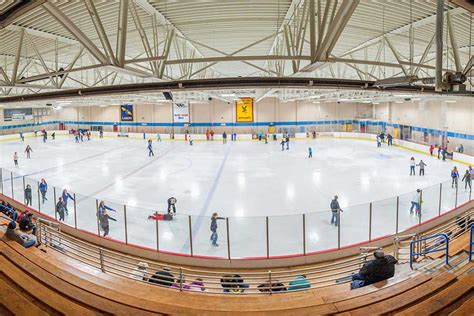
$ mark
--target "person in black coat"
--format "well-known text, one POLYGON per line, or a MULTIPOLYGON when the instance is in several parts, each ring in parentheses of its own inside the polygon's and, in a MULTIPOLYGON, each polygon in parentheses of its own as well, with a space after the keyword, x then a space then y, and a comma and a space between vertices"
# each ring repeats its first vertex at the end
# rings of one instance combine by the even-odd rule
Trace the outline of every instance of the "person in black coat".
POLYGON ((33 213, 29 213, 22 217, 22 218, 19 223, 20 230, 24 232, 27 232, 31 230, 33 235, 36 235, 36 226, 32 223, 33 213))
POLYGON ((166 267, 159 271, 158 271, 150 278, 148 282, 168 287, 171 287, 174 282, 175 281, 174 276, 171 272, 170 269, 166 267))
POLYGON ((375 260, 372 260, 365 263, 360 270, 360 271, 352 276, 352 288, 356 288, 368 285, 384 280, 388 279, 394 276, 395 272, 395 265, 398 261, 394 257, 390 255, 385 255, 382 249, 377 249, 374 253, 375 260))

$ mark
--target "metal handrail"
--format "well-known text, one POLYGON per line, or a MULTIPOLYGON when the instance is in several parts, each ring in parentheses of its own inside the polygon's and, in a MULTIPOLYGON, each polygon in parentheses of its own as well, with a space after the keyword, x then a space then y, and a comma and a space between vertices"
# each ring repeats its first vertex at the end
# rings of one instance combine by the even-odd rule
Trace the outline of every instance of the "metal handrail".
MULTIPOLYGON (((246 279, 245 283, 248 287, 243 294, 248 293, 276 294, 278 289, 278 283, 290 283, 296 276, 307 275, 306 279, 311 288, 318 288, 336 284, 337 280, 345 279, 343 282, 348 282, 350 275, 358 270, 361 262, 366 259, 369 254, 357 257, 319 266, 289 271, 269 271, 255 272, 225 271, 220 272, 199 270, 181 267, 176 267, 171 271, 175 276, 172 282, 177 285, 177 290, 184 291, 189 290, 177 280, 181 279, 195 279, 200 278, 206 280, 206 291, 213 293, 222 293, 223 286, 235 284, 232 280, 237 280, 236 273, 246 279), (221 282, 223 277, 229 282, 221 282)), ((131 273, 140 261, 150 263, 150 267, 158 269, 163 265, 111 251, 76 239, 56 230, 49 226, 40 223, 38 227, 40 241, 48 245, 55 245, 54 249, 58 251, 57 247, 64 249, 63 253, 87 265, 97 268, 106 273, 129 278, 131 273)), ((148 279, 152 278, 153 274, 148 273, 144 276, 148 279)), ((170 280, 168 287, 172 284, 170 280)))
POLYGON ((447 266, 449 263, 449 238, 447 234, 443 233, 439 233, 434 235, 422 238, 417 239, 410 242, 410 268, 413 269, 412 264, 413 266, 413 257, 415 256, 419 256, 427 254, 436 252, 445 251, 445 262, 447 266), (444 239, 446 247, 429 250, 421 250, 418 252, 414 252, 413 249, 413 245, 417 244, 423 241, 436 238, 438 238, 441 237, 444 239))

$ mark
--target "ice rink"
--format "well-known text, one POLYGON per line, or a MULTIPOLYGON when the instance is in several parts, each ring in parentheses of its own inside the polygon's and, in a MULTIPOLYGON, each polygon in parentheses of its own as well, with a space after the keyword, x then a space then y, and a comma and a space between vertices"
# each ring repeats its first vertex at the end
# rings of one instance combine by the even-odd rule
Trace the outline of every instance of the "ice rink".
MULTIPOLYGON (((409 214, 410 200, 416 188, 423 188, 423 221, 439 214, 440 183, 450 181, 450 171, 454 165, 458 166, 461 178, 467 166, 451 162, 445 162, 423 154, 396 147, 377 148, 375 142, 363 140, 320 138, 313 140, 290 140, 290 150, 282 150, 279 141, 240 141, 224 144, 220 141, 195 141, 193 147, 184 141, 153 142, 155 157, 148 157, 146 140, 108 138, 87 140, 77 145, 71 136, 62 136, 44 143, 39 135, 37 138, 0 143, 0 166, 13 172, 15 199, 22 201, 22 177, 37 191, 36 181, 44 177, 50 186, 48 202, 38 207, 53 216, 53 186, 57 187, 57 197, 63 188, 76 195, 76 206, 70 205, 66 223, 97 234, 97 222, 95 214, 95 199, 106 201, 107 205, 117 210, 110 214, 118 220, 111 223, 111 238, 125 240, 125 212, 127 217, 127 239, 129 243, 156 248, 159 234, 159 250, 190 253, 189 229, 192 228, 193 254, 227 257, 227 241, 231 243, 232 257, 254 257, 267 255, 266 230, 268 225, 269 241, 269 256, 303 253, 303 244, 308 252, 338 247, 337 228, 330 225, 329 203, 334 195, 338 194, 342 209, 340 247, 369 239, 369 202, 373 202, 371 239, 416 225, 420 221, 417 217, 409 214), (155 222, 146 218, 155 210, 165 212, 167 199, 172 196, 177 198, 178 216, 171 222, 155 222), (211 247, 209 240, 210 215, 218 211, 219 216, 228 217, 230 236, 227 236, 226 220, 219 221, 219 247, 211 247), (411 156, 418 162, 423 159, 427 165, 424 177, 408 175, 411 156), (32 159, 26 159, 25 148, 28 143, 33 148, 32 159), (16 151, 20 155, 19 167, 14 167, 12 154, 16 151), (313 148, 313 158, 308 158, 308 146, 313 148), (399 196, 399 212, 397 225, 397 196, 399 196), (303 243, 303 221, 305 225, 305 243, 303 243)), ((446 183, 442 186, 441 212, 447 211, 468 200, 469 194, 461 183, 456 202, 456 190, 446 183)), ((11 195, 10 174, 3 172, 3 193, 11 195)), ((34 193, 33 207, 39 204, 34 193)))

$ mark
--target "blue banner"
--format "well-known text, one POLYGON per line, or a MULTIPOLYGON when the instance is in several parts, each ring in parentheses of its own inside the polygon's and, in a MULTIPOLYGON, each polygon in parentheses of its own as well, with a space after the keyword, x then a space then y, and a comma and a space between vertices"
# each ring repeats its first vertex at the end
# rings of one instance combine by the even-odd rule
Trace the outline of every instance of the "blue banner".
POLYGON ((120 106, 121 117, 121 121, 133 121, 133 105, 131 104, 124 104, 120 106))

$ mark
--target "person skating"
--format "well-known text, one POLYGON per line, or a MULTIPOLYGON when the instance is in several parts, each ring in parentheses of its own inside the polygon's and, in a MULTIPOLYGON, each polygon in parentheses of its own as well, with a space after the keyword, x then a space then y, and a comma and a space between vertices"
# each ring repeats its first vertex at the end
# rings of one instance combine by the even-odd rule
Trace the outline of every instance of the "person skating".
POLYGON ((458 186, 459 173, 457 168, 455 165, 451 172, 452 184, 452 188, 457 188, 458 186))
POLYGON ((177 199, 175 197, 171 197, 167 200, 168 206, 168 213, 169 215, 172 211, 175 215, 176 213, 176 207, 177 199))
POLYGON ((64 202, 62 198, 63 197, 59 197, 58 202, 56 204, 56 213, 58 213, 59 217, 59 221, 64 221, 65 219, 65 211, 66 213, 64 202))
POLYGON ((24 191, 24 195, 25 203, 27 206, 31 206, 32 204, 32 190, 30 185, 28 183, 24 191))
POLYGON ((433 156, 434 147, 432 144, 429 148, 430 156, 433 156))
POLYGON ((101 128, 99 131, 99 138, 103 138, 103 131, 101 128))
POLYGON ((335 226, 338 226, 340 218, 340 213, 343 212, 341 208, 340 207, 338 200, 338 196, 336 195, 332 201, 331 200, 330 206, 332 213, 331 222, 331 226, 334 222, 335 226))
POLYGON ((428 165, 424 163, 423 160, 420 160, 419 164, 416 165, 419 166, 419 176, 425 175, 425 166, 426 166, 428 165))
POLYGON ((312 148, 310 145, 308 148, 308 158, 312 158, 312 148))
POLYGON ((27 145, 25 151, 25 152, 27 155, 27 159, 30 159, 31 158, 31 154, 33 151, 30 145, 27 145))
POLYGON ((39 190, 41 194, 42 198, 42 203, 45 204, 43 203, 47 200, 46 195, 48 188, 48 186, 44 178, 42 178, 40 183, 39 186, 39 190))
POLYGON ((440 155, 442 150, 442 147, 440 146, 438 146, 437 153, 437 159, 440 159, 440 155))
POLYGON ((413 214, 413 209, 415 209, 416 215, 419 216, 421 212, 421 202, 422 204, 421 197, 421 191, 422 190, 418 189, 417 190, 413 195, 411 201, 410 214, 413 214))
POLYGON ((381 147, 381 138, 378 134, 376 137, 377 147, 381 147))
POLYGON ((46 143, 47 139, 47 132, 45 129, 43 132, 43 142, 46 143))
POLYGON ((214 139, 214 135, 215 133, 211 128, 210 133, 211 141, 215 140, 214 139))
POLYGON ((157 142, 161 142, 162 140, 161 141, 161 136, 158 132, 157 135, 157 142))
POLYGON ((416 168, 416 163, 414 157, 411 157, 410 162, 410 177, 411 175, 415 176, 416 175, 415 166, 416 168))
POLYGON ((387 135, 388 146, 393 146, 393 136, 390 134, 387 135))
POLYGON ((465 189, 466 191, 468 186, 469 186, 469 190, 471 190, 472 189, 471 184, 471 174, 469 170, 466 170, 466 171, 462 179, 462 182, 465 182, 465 189))
POLYGON ((384 132, 381 132, 379 136, 380 136, 380 138, 381 142, 385 142, 385 136, 384 132))
POLYGON ((190 135, 188 139, 189 141, 189 145, 192 146, 193 146, 193 140, 190 135))
POLYGON ((222 135, 223 143, 224 144, 228 143, 227 142, 227 134, 225 130, 222 135))
POLYGON ((113 217, 109 216, 106 210, 104 210, 101 217, 99 219, 99 223, 102 230, 104 232, 103 237, 104 237, 108 236, 109 232, 109 220, 116 221, 116 219, 112 218, 113 217))
POLYGON ((446 161, 447 153, 447 148, 446 146, 443 150, 442 148, 442 160, 445 161, 446 161))
POLYGON ((218 226, 217 225, 217 220, 223 220, 226 218, 220 217, 219 218, 218 213, 213 213, 212 217, 211 218, 211 223, 210 227, 211 233, 210 239, 212 243, 213 246, 219 246, 217 243, 218 239, 218 235, 217 230, 218 226))
POLYGON ((152 139, 148 140, 148 144, 147 148, 149 151, 149 157, 152 156, 154 156, 154 154, 152 146, 152 140, 150 140, 152 139))
POLYGON ((67 217, 68 213, 68 206, 67 208, 68 199, 75 201, 75 199, 68 193, 67 189, 64 189, 62 194, 62 198, 64 203, 65 213, 67 217))
POLYGON ((99 203, 98 210, 98 215, 99 219, 101 217, 103 212, 106 210, 107 210, 111 211, 116 212, 116 210, 111 208, 106 205, 104 201, 102 201, 99 203))
POLYGON ((17 168, 18 166, 18 156, 17 152, 14 152, 13 158, 14 162, 14 164, 17 168))
POLYGON ((285 141, 284 138, 283 138, 280 143, 281 147, 281 151, 285 151, 284 150, 285 141))
POLYGON ((286 150, 289 150, 289 144, 290 140, 289 135, 287 132, 285 141, 286 143, 286 150))
POLYGON ((55 140, 55 135, 56 135, 54 131, 51 135, 52 139, 55 140))

